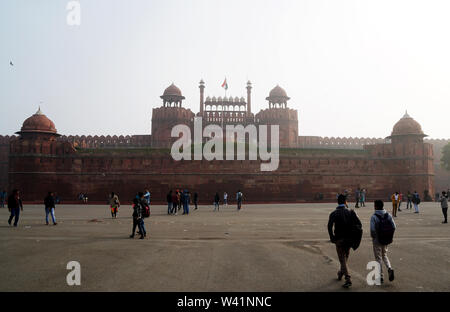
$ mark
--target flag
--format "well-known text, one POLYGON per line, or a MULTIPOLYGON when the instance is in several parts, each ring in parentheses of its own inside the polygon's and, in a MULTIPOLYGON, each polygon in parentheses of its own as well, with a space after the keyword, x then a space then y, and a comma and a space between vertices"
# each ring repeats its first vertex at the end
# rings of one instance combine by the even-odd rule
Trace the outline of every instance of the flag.
POLYGON ((226 91, 228 88, 228 86, 226 78, 225 79, 222 85, 220 86, 223 87, 226 91))

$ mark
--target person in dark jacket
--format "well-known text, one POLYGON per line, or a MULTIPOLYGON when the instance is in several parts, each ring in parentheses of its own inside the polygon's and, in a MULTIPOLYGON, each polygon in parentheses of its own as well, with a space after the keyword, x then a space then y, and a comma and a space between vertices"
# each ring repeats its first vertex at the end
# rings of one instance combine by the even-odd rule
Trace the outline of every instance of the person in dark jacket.
POLYGON ((57 225, 55 215, 55 201, 54 194, 51 192, 50 191, 46 197, 45 197, 44 201, 46 217, 46 225, 49 225, 48 216, 50 214, 51 214, 52 220, 54 225, 57 225))
POLYGON ((448 203, 448 199, 449 193, 447 193, 444 191, 442 191, 442 195, 440 198, 440 200, 442 211, 444 218, 443 224, 447 223, 447 217, 448 203))
POLYGON ((147 204, 145 200, 143 192, 139 192, 137 197, 133 201, 133 215, 132 213, 133 220, 132 235, 131 233, 130 238, 134 238, 136 229, 137 226, 139 231, 138 234, 141 234, 140 239, 144 239, 145 236, 146 238, 146 230, 144 224, 143 216, 144 212, 143 210, 147 204))
POLYGON ((19 219, 20 211, 23 211, 23 207, 21 198, 20 197, 20 193, 16 188, 8 198, 8 208, 11 214, 8 220, 9 225, 11 225, 11 222, 14 217, 14 227, 18 227, 17 226, 19 219))
POLYGON ((346 208, 346 196, 341 193, 338 197, 338 207, 330 214, 328 224, 328 232, 330 237, 330 241, 336 245, 336 249, 340 264, 340 269, 337 274, 338 276, 338 280, 341 280, 344 275, 345 278, 345 282, 342 287, 349 288, 352 284, 351 277, 348 271, 347 264, 352 242, 351 229, 352 231, 352 223, 355 222, 361 226, 361 223, 355 212, 346 208))
POLYGON ((172 195, 173 210, 172 210, 174 215, 177 215, 178 211, 178 201, 179 199, 178 194, 178 190, 176 190, 172 195))
POLYGON ((169 215, 173 213, 173 207, 172 194, 172 190, 170 190, 166 197, 168 207, 167 210, 167 214, 169 214, 169 215))
POLYGON ((194 194, 194 200, 195 210, 199 209, 198 208, 198 194, 196 191, 194 194))
POLYGON ((189 214, 189 207, 191 199, 190 194, 188 190, 184 190, 183 195, 183 209, 185 214, 189 214))
POLYGON ((219 193, 216 193, 214 199, 214 211, 216 211, 216 207, 219 212, 220 209, 219 208, 220 198, 219 193))

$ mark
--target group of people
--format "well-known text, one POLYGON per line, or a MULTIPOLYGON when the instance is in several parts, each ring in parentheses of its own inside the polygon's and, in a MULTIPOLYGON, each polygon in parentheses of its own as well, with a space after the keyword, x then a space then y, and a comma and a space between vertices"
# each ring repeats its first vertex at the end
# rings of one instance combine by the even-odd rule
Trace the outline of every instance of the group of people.
POLYGON ((88 195, 85 193, 79 193, 77 197, 78 199, 79 200, 84 203, 87 204, 88 200, 88 195))
POLYGON ((364 188, 357 188, 355 192, 355 208, 364 207, 365 207, 366 195, 366 189, 364 188))
MULTIPOLYGON (((362 224, 355 211, 348 209, 347 198, 344 194, 340 194, 337 199, 338 205, 336 209, 330 214, 328 224, 328 230, 330 241, 336 245, 337 254, 340 264, 340 268, 337 274, 337 279, 341 281, 344 276, 345 280, 343 287, 348 288, 352 286, 351 276, 349 272, 347 264, 351 248, 355 250, 359 247, 362 236, 362 224)), ((372 243, 375 260, 379 263, 380 271, 380 283, 384 283, 384 278, 382 270, 382 261, 388 269, 389 282, 394 280, 394 271, 387 255, 388 245, 392 243, 394 233, 396 226, 392 217, 384 208, 384 204, 382 200, 374 200, 374 207, 375 211, 370 220, 370 232, 372 239, 372 243)))
MULTIPOLYGON (((406 209, 412 209, 413 204, 415 209, 414 213, 419 213, 419 205, 421 201, 419 193, 415 190, 412 194, 409 190, 407 193, 407 200, 406 209)), ((392 214, 393 217, 397 217, 397 211, 402 211, 401 208, 401 204, 403 201, 403 194, 400 192, 396 192, 391 195, 391 199, 393 207, 392 214)))
POLYGON ((166 197, 167 203, 167 215, 177 215, 179 210, 183 209, 183 215, 189 214, 189 210, 192 199, 196 211, 198 208, 198 194, 196 191, 191 199, 191 193, 187 189, 183 190, 176 189, 176 191, 170 190, 166 197))
MULTIPOLYGON (((237 208, 238 212, 242 208, 243 194, 239 189, 236 194, 236 198, 237 208)), ((217 191, 214 197, 214 203, 213 201, 214 207, 214 211, 219 211, 220 209, 220 196, 218 192, 217 191)), ((228 196, 227 192, 224 192, 223 199, 223 206, 228 207, 228 196)))

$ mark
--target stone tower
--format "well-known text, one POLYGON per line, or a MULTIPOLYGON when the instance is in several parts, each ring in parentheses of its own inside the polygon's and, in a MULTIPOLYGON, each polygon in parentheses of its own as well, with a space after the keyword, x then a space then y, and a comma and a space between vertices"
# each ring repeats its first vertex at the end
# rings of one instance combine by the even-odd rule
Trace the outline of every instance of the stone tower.
POLYGON ((185 98, 182 94, 180 89, 173 84, 166 88, 162 96, 160 96, 163 101, 163 106, 158 108, 154 108, 152 112, 152 147, 159 147, 170 148, 172 144, 177 138, 172 138, 171 135, 172 128, 177 125, 182 124, 186 125, 192 128, 193 121, 195 114, 190 110, 182 107, 182 102, 185 98))
POLYGON ((394 126, 391 135, 386 138, 391 140, 391 147, 389 153, 384 152, 382 155, 397 162, 396 168, 397 172, 401 169, 400 175, 410 177, 402 182, 397 187, 407 188, 411 191, 417 191, 421 196, 422 200, 426 200, 424 192, 428 192, 431 196, 434 190, 433 183, 434 170, 433 163, 433 149, 431 144, 424 142, 423 138, 427 136, 422 130, 421 125, 406 113, 394 126))
POLYGON ((269 95, 266 99, 269 103, 269 108, 261 111, 255 115, 256 122, 260 124, 273 125, 279 125, 279 134, 280 136, 279 147, 297 147, 298 135, 298 114, 297 110, 288 108, 286 102, 290 99, 284 89, 277 85, 277 86, 270 91, 269 95))

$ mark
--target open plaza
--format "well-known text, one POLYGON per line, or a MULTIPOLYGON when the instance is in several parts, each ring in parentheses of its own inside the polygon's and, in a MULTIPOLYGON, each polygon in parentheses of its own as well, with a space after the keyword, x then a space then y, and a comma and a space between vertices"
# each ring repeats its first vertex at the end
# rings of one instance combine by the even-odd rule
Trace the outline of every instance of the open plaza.
MULTIPOLYGON (((57 205, 56 210, 57 226, 45 225, 44 205, 25 205, 17 228, 8 225, 9 209, 0 207, 0 291, 177 291, 184 292, 225 291, 380 291, 450 291, 450 246, 449 225, 440 223, 443 219, 440 205, 435 202, 423 202, 420 206, 420 214, 415 214, 404 206, 396 219, 397 229, 388 254, 396 274, 394 282, 385 281, 381 286, 369 286, 366 280, 369 270, 366 265, 374 259, 368 223, 373 212, 373 203, 368 202, 366 207, 355 209, 363 225, 363 237, 360 247, 350 253, 349 267, 353 282, 352 289, 343 289, 335 277, 339 267, 335 246, 329 240, 327 229, 328 216, 337 206, 333 203, 309 204, 262 204, 244 205, 242 211, 236 211, 235 205, 221 206, 219 212, 213 212, 213 206, 200 205, 198 210, 192 209, 189 215, 168 216, 166 206, 152 206, 152 215, 146 219, 147 239, 130 239, 132 223, 132 207, 124 205, 120 207, 117 219, 111 219, 109 205, 57 205), (81 286, 68 286, 66 279, 70 271, 66 266, 71 260, 80 262, 81 286)), ((392 204, 385 201, 385 207, 390 212, 392 204)))

